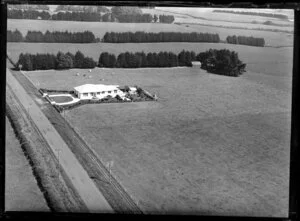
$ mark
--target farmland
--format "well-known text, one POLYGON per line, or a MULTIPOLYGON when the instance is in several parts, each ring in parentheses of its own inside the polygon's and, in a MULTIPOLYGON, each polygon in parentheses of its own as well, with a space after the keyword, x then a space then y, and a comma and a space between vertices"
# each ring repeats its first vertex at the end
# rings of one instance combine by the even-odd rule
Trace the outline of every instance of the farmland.
POLYGON ((122 48, 119 44, 106 43, 96 44, 58 44, 54 43, 50 44, 46 43, 8 43, 8 51, 14 61, 17 61, 20 53, 51 53, 56 54, 58 51, 75 53, 78 49, 85 55, 91 57, 96 61, 98 61, 101 52, 108 52, 116 54, 128 51, 133 52, 140 51, 149 52, 170 51, 177 53, 183 50, 192 50, 197 53, 205 51, 211 48, 216 49, 222 49, 224 48, 238 52, 240 59, 247 64, 246 69, 255 72, 267 73, 272 75, 291 74, 292 68, 292 53, 293 47, 273 48, 267 48, 228 44, 196 43, 141 43, 137 44, 131 43, 122 44, 122 48))
MULTIPOLYGON (((138 23, 126 23, 92 22, 83 22, 51 21, 28 20, 17 20, 9 19, 7 24, 8 30, 13 30, 18 29, 25 36, 28 30, 38 30, 44 33, 48 30, 51 31, 65 31, 67 30, 72 32, 89 31, 93 32, 96 37, 102 38, 106 32, 122 32, 129 31, 133 32, 137 31, 154 32, 199 32, 218 33, 222 41, 225 40, 228 35, 243 35, 247 36, 251 35, 257 37, 262 37, 266 39, 266 44, 273 46, 292 46, 293 36, 294 35, 286 33, 281 33, 266 31, 250 30, 238 29, 222 28, 223 27, 204 26, 197 24, 180 24, 138 23)), ((234 25, 225 23, 224 26, 232 26, 234 25)), ((249 25, 240 24, 241 28, 249 25)), ((280 27, 273 27, 276 29, 280 29, 280 27)), ((215 23, 209 22, 213 25, 215 23)), ((202 20, 201 23, 205 23, 202 20)), ((268 25, 266 28, 270 28, 268 25)))
POLYGON ((5 208, 8 211, 43 211, 45 212, 49 210, 43 195, 38 186, 29 164, 15 135, 12 127, 8 119, 6 117, 6 161, 11 163, 6 164, 6 174, 5 185, 6 189, 5 196, 6 197, 5 208))
POLYGON ((195 69, 183 68, 143 69, 136 70, 112 69, 94 69, 91 74, 91 79, 73 75, 79 70, 29 72, 28 75, 34 83, 47 88, 70 89, 80 83, 91 83, 101 77, 108 84, 132 85, 136 84, 158 95, 159 102, 118 104, 85 105, 65 113, 68 120, 94 150, 103 162, 114 161, 113 174, 138 202, 142 209, 148 212, 181 212, 207 214, 232 215, 286 216, 288 197, 289 139, 290 111, 290 90, 286 85, 290 85, 291 79, 287 74, 270 75, 249 72, 238 78, 233 78, 209 74, 195 69), (277 79, 276 84, 270 79, 277 79))
MULTIPOLYGON (((196 10, 188 11, 172 9, 167 13, 163 8, 142 10, 153 14, 173 14, 178 24, 78 22, 27 20, 8 20, 8 30, 18 29, 25 35, 28 30, 51 31, 91 31, 101 39, 106 32, 142 31, 149 32, 206 32, 219 34, 223 41, 229 35, 240 35, 266 38, 266 47, 256 47, 219 43, 125 43, 121 44, 99 43, 82 44, 36 43, 7 43, 7 51, 13 60, 17 61, 20 53, 50 53, 55 54, 59 51, 75 53, 79 50, 85 55, 98 61, 100 53, 105 52, 117 54, 124 52, 152 52, 169 51, 178 53, 184 49, 198 53, 211 49, 227 49, 238 52, 239 58, 245 63, 247 72, 237 78, 211 74, 201 69, 183 67, 169 68, 117 69, 97 68, 91 70, 82 69, 34 71, 25 73, 37 88, 64 90, 71 90, 76 86, 89 83, 128 85, 137 85, 158 96, 158 102, 147 102, 96 104, 83 105, 67 111, 62 115, 95 153, 104 166, 113 161, 112 174, 125 190, 145 213, 186 213, 210 215, 263 216, 284 217, 288 216, 289 182, 289 156, 291 113, 291 94, 293 51, 293 35, 277 32, 214 27, 216 25, 256 28, 271 28, 292 31, 291 22, 278 19, 255 16, 214 13, 206 9, 198 15, 211 21, 199 18, 196 10), (286 27, 249 24, 254 20, 261 23, 268 20, 286 27), (212 26, 205 26, 196 23, 202 23, 212 26), (223 22, 215 19, 222 18, 223 22)), ((58 97, 58 101, 66 98, 58 97)))

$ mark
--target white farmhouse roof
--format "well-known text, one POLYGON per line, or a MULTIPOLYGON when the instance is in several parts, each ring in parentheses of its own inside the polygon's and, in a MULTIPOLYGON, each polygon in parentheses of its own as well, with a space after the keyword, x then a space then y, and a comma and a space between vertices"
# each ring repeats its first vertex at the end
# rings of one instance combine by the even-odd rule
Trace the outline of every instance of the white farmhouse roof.
POLYGON ((194 65, 201 65, 201 62, 199 61, 192 61, 191 63, 194 65))
POLYGON ((120 85, 112 85, 96 84, 86 84, 79 86, 73 88, 80 93, 84 93, 97 92, 106 91, 117 90, 119 86, 120 85))

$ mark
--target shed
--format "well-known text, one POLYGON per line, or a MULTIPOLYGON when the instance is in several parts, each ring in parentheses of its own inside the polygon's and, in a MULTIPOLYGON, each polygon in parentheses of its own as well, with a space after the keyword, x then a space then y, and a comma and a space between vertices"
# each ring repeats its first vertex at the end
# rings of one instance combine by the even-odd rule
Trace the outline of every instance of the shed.
POLYGON ((192 62, 192 67, 195 68, 201 68, 201 62, 199 61, 192 61, 191 64, 192 62))

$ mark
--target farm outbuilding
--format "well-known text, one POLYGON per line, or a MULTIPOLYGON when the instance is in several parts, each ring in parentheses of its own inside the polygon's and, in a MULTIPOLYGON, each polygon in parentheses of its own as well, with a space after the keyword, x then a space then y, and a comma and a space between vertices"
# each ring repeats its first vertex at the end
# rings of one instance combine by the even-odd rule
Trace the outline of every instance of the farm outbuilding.
POLYGON ((192 61, 191 64, 192 62, 192 67, 195 68, 201 68, 201 62, 199 61, 192 61))
POLYGON ((74 88, 74 91, 78 98, 81 99, 94 99, 96 98, 101 99, 106 97, 110 95, 110 96, 115 97, 118 95, 121 97, 123 97, 126 95, 119 89, 119 85, 112 85, 94 84, 85 84, 74 88))

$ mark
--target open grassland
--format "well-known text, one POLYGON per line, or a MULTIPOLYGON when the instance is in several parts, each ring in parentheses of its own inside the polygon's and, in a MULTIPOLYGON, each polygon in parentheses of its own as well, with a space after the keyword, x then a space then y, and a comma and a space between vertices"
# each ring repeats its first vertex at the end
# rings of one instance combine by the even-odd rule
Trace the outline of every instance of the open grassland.
MULTIPOLYGON (((96 37, 102 38, 106 32, 124 32, 128 31, 133 32, 137 31, 154 32, 202 32, 215 33, 219 34, 221 40, 226 40, 227 35, 239 35, 259 37, 265 38, 267 45, 274 46, 293 46, 293 34, 277 32, 254 30, 250 30, 230 28, 215 27, 196 24, 183 24, 179 25, 175 24, 143 23, 111 23, 97 22, 53 21, 8 19, 7 30, 13 30, 18 29, 25 36, 28 30, 38 30, 42 32, 51 31, 70 31, 72 32, 89 31, 93 32, 96 37)), ((232 23, 224 22, 224 26, 236 26, 249 28, 249 24, 232 23)), ((214 22, 201 21, 201 23, 206 23, 207 25, 223 25, 223 23, 218 21, 214 24, 214 22)), ((293 30, 293 27, 282 27, 285 29, 293 30)), ((188 23, 198 23, 193 21, 181 21, 188 23)), ((280 29, 281 27, 274 26, 274 30, 275 29, 280 29)), ((266 28, 272 29, 273 26, 266 26, 266 28)), ((258 27, 258 25, 252 27, 258 27)))
POLYGON ((5 210, 8 211, 49 211, 49 209, 44 198, 44 197, 39 188, 36 180, 33 174, 32 169, 27 160, 21 148, 21 146, 15 135, 12 127, 8 119, 6 117, 6 146, 5 150, 6 162, 5 194, 5 210))
MULTIPOLYGON (((277 18, 257 16, 255 15, 236 14, 230 13, 219 13, 212 11, 218 8, 191 8, 185 7, 187 8, 179 7, 157 7, 154 9, 143 9, 143 12, 147 13, 156 14, 171 14, 175 16, 175 21, 180 21, 181 18, 188 19, 192 19, 196 21, 200 19, 215 20, 222 19, 223 21, 240 22, 250 22, 254 20, 260 22, 264 22, 268 20, 278 23, 285 24, 291 24, 291 22, 289 21, 277 18)), ((294 19, 294 15, 293 10, 286 10, 282 11, 271 9, 246 9, 249 11, 267 13, 283 14, 287 15, 290 19, 294 19)), ((234 9, 235 11, 245 11, 245 9, 234 9)), ((221 10, 227 10, 223 8, 222 8, 221 10)), ((229 10, 233 10, 233 9, 228 9, 229 10)))
POLYGON ((263 47, 255 47, 229 44, 195 43, 143 43, 137 44, 133 43, 119 44, 106 43, 84 44, 63 44, 33 43, 8 43, 7 48, 8 52, 14 61, 18 62, 19 54, 28 52, 33 54, 40 53, 51 53, 55 54, 59 51, 76 53, 78 49, 85 55, 91 57, 96 61, 99 59, 100 53, 105 52, 113 53, 117 55, 122 52, 130 51, 131 52, 135 52, 139 51, 150 52, 171 51, 175 53, 178 53, 183 50, 195 51, 196 53, 203 52, 211 48, 216 49, 224 49, 224 48, 238 52, 240 59, 247 64, 246 69, 250 71, 264 73, 274 75, 288 74, 289 76, 292 72, 293 54, 293 48, 291 47, 275 48, 263 47))
POLYGON ((87 105, 79 107, 65 113, 68 120, 94 150, 103 162, 114 161, 112 173, 135 199, 144 211, 152 213, 195 213, 211 215, 287 216, 288 208, 289 155, 291 91, 287 85, 291 83, 290 75, 282 74, 260 74, 249 72, 237 78, 209 74, 202 70, 189 68, 166 68, 162 69, 95 69, 90 73, 91 79, 81 75, 88 70, 48 71, 32 72, 26 73, 36 85, 47 88, 68 89, 86 83, 96 83, 99 78, 105 79, 104 84, 137 85, 158 95, 159 99, 157 102, 87 105), (80 76, 74 76, 79 71, 80 76))

